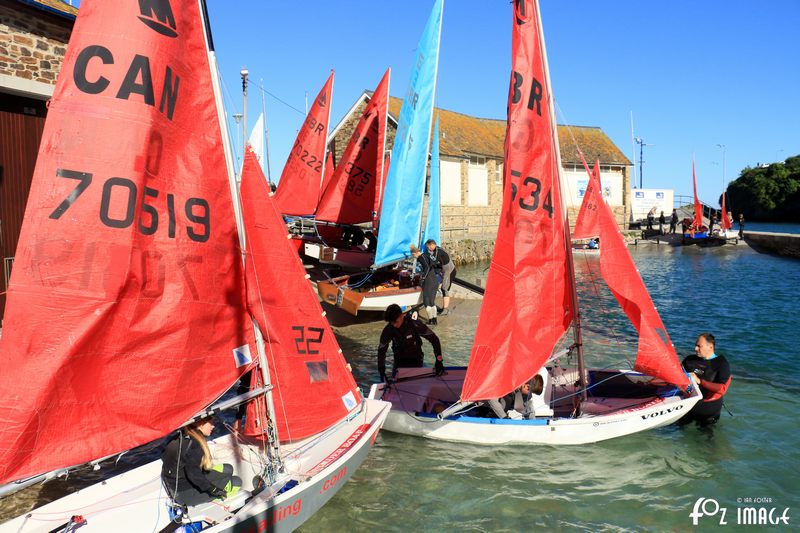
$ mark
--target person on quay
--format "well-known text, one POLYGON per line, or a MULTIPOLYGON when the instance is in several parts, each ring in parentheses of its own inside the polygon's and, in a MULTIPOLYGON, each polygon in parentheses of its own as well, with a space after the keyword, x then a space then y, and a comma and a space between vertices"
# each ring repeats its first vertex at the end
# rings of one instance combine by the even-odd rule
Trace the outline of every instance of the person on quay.
POLYGON ((441 345, 439 338, 433 331, 419 320, 411 317, 403 312, 399 305, 391 304, 385 310, 384 319, 387 323, 380 335, 378 350, 378 372, 382 382, 388 382, 385 363, 387 350, 391 344, 394 361, 394 376, 398 368, 422 367, 424 362, 424 353, 422 349, 422 338, 426 339, 432 346, 435 358, 434 370, 436 375, 440 375, 444 373, 443 359, 441 345))
POLYGON ((660 212, 659 221, 659 234, 664 235, 664 231, 663 229, 665 222, 666 224, 666 219, 663 210, 660 212))
POLYGON ((745 225, 745 221, 743 213, 740 213, 738 219, 739 232, 738 234, 740 239, 743 239, 743 234, 745 225))
POLYGON ((669 230, 670 234, 675 234, 676 232, 677 225, 678 221, 678 217, 676 209, 673 209, 671 214, 670 221, 669 230))
POLYGON ((209 416, 198 420, 183 429, 168 443, 162 455, 162 481, 168 493, 176 503, 189 506, 210 502, 215 499, 225 499, 237 493, 242 485, 241 479, 233 475, 233 467, 229 464, 214 465, 212 456, 207 441, 214 428, 213 418, 209 416))
POLYGON ((719 420, 723 402, 723 398, 730 385, 732 377, 729 363, 723 355, 717 355, 715 351, 715 336, 710 333, 701 333, 697 338, 695 346, 695 354, 685 358, 682 363, 683 367, 689 374, 695 386, 699 387, 703 397, 693 408, 690 412, 681 419, 681 423, 697 422, 701 426, 711 426, 719 420))

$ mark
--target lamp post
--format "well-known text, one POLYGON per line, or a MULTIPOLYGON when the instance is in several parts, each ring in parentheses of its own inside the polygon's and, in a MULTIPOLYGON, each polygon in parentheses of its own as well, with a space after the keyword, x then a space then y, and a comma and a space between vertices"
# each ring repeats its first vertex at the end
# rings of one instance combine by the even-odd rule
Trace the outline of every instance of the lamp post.
POLYGON ((633 140, 640 146, 639 169, 639 181, 640 179, 639 188, 643 188, 643 146, 655 146, 652 144, 648 144, 643 141, 641 137, 637 137, 633 140))
POLYGON ((247 123, 246 118, 247 96, 247 82, 249 71, 245 68, 240 69, 240 74, 242 79, 243 101, 242 127, 243 133, 243 148, 247 142, 247 123))
POLYGON ((722 192, 724 195, 726 188, 726 184, 725 180, 726 176, 726 144, 716 144, 717 147, 722 149, 722 192))

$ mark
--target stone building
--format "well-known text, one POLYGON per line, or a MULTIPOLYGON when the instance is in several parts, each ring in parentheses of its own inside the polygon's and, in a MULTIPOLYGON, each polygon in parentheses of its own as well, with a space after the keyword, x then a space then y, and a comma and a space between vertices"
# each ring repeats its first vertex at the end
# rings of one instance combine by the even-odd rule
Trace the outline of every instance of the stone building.
MULTIPOLYGON (((0 0, 0 252, 3 262, 2 294, 6 291, 31 182, 47 111, 47 101, 52 95, 76 17, 77 9, 59 0, 0 0)), ((0 317, 4 311, 5 297, 0 294, 0 317)))
MULTIPOLYGON (((502 199, 504 141, 506 128, 506 120, 480 118, 436 108, 440 122, 440 158, 442 230, 442 239, 459 261, 472 261, 490 257, 496 235, 502 199)), ((578 154, 579 146, 591 165, 598 158, 601 163, 601 180, 604 192, 621 226, 628 220, 630 213, 629 200, 633 167, 631 162, 600 128, 592 127, 558 125, 558 131, 570 221, 574 223, 588 179, 578 154)), ((365 91, 331 133, 329 146, 336 162, 341 158, 354 128, 371 93, 365 91)), ((388 153, 392 147, 402 100, 392 97, 389 104, 389 122, 386 148, 388 153)))

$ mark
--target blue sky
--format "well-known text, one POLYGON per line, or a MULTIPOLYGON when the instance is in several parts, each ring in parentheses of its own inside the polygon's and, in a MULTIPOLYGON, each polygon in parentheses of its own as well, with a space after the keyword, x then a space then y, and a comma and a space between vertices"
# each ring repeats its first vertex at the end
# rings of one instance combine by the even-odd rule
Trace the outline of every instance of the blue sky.
MULTIPOLYGON (((743 0, 655 0, 641 1, 541 0, 544 30, 559 123, 601 127, 632 161, 631 111, 636 134, 644 140, 644 188, 673 188, 677 194, 691 194, 691 159, 696 156, 699 193, 704 202, 715 205, 723 184, 723 150, 716 144, 725 144, 726 181, 734 180, 742 168, 800 154, 800 0, 747 1, 743 0)), ((392 67, 391 95, 400 96, 406 88, 414 50, 434 0, 241 1, 207 0, 229 114, 242 111, 240 68, 250 70, 248 121, 251 127, 262 107, 258 84, 265 85, 272 174, 277 178, 304 117, 306 93, 311 102, 332 69, 336 71, 331 122, 334 126, 364 89, 373 90, 388 65, 392 67)), ((480 117, 504 119, 510 66, 510 3, 506 0, 445 0, 436 106, 480 117)))

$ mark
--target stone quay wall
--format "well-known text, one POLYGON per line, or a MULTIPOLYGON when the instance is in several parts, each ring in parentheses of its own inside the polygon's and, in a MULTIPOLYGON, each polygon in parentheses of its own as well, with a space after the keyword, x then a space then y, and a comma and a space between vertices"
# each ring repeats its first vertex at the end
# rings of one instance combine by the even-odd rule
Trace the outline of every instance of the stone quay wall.
POLYGON ((796 234, 761 232, 752 232, 744 231, 745 242, 758 250, 783 256, 800 259, 800 235, 796 234))

